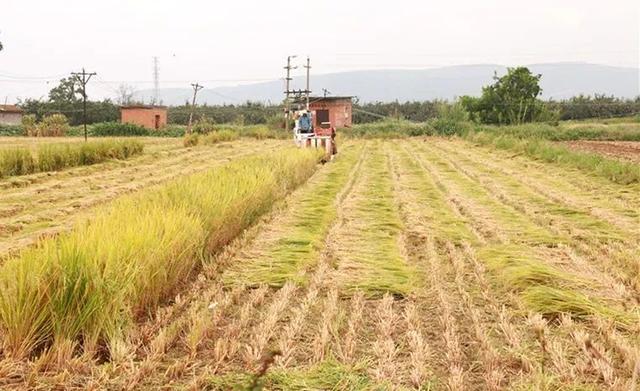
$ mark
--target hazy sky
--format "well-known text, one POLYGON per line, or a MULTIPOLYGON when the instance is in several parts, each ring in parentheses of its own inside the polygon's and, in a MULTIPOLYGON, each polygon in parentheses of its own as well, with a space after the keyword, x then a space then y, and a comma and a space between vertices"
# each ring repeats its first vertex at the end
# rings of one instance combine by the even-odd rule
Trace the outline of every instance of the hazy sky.
POLYGON ((342 0, 296 1, 288 0, 175 1, 157 0, 64 0, 2 0, 0 7, 0 38, 5 48, 0 54, 0 99, 12 102, 18 97, 41 97, 62 77, 83 67, 99 73, 87 92, 93 96, 110 96, 123 81, 141 89, 152 87, 153 56, 159 56, 161 87, 189 87, 190 81, 199 81, 207 87, 281 78, 287 54, 311 55, 314 74, 348 70, 386 68, 423 68, 461 64, 493 63, 511 65, 566 61, 579 61, 639 68, 640 54, 640 0, 546 0, 528 1, 506 0, 442 0, 438 1, 400 0, 388 1, 342 0))

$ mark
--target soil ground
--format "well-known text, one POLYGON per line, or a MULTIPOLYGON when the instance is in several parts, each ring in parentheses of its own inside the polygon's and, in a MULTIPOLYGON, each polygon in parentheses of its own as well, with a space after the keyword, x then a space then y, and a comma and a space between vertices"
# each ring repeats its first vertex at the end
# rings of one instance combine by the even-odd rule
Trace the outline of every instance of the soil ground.
POLYGON ((563 143, 573 149, 582 151, 599 153, 611 157, 640 163, 640 142, 635 142, 631 141, 627 142, 623 141, 574 141, 563 143))

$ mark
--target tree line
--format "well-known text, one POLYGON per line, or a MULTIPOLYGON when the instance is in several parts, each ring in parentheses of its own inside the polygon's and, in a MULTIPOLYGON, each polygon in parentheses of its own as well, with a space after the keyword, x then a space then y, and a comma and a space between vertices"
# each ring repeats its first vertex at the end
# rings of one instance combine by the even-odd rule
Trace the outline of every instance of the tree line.
MULTIPOLYGON (((388 118, 403 119, 416 122, 423 122, 438 117, 439 107, 459 103, 469 114, 470 119, 480 123, 495 124, 513 124, 537 121, 575 120, 593 118, 605 118, 636 115, 640 113, 640 97, 633 99, 624 99, 606 95, 578 96, 563 100, 540 100, 541 89, 539 83, 542 76, 533 74, 525 67, 509 69, 507 74, 501 77, 495 76, 492 84, 484 87, 480 97, 463 96, 456 103, 442 100, 395 102, 353 102, 353 120, 355 124, 369 123, 388 118)), ((240 125, 267 124, 276 127, 283 121, 283 106, 255 102, 247 102, 240 104, 218 105, 197 105, 194 111, 196 119, 204 119, 213 123, 232 123, 240 125)), ((73 78, 64 78, 52 89, 45 100, 28 99, 18 102, 26 114, 33 114, 38 121, 52 114, 64 114, 72 126, 82 124, 83 117, 81 91, 73 78)), ((87 123, 116 122, 120 117, 119 104, 125 104, 129 101, 105 99, 101 101, 87 101, 87 123)), ((184 105, 168 107, 169 123, 184 125, 188 123, 191 106, 186 102, 184 105)))

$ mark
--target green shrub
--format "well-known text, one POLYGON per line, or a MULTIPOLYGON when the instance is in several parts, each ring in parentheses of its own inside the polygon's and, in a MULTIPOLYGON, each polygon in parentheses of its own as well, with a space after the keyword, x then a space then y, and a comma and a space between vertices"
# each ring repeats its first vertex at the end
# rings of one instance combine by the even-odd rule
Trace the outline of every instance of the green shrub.
POLYGON ((180 125, 168 125, 152 133, 151 135, 159 137, 183 137, 186 132, 186 126, 180 125))
POLYGON ((0 124, 0 136, 20 136, 25 135, 25 128, 21 125, 10 125, 0 124))
POLYGON ((101 123, 93 124, 91 127, 91 132, 93 136, 107 136, 111 137, 116 136, 148 136, 152 134, 147 128, 134 124, 114 122, 103 122, 101 123))

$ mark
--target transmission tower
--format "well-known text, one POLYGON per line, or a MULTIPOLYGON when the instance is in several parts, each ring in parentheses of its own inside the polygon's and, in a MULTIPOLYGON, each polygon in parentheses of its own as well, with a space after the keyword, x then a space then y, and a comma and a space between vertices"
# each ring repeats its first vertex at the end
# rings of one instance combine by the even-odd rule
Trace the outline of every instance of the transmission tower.
POLYGON ((158 104, 159 100, 159 63, 158 58, 156 55, 154 58, 153 56, 154 64, 153 74, 154 86, 154 94, 153 103, 151 104, 155 105, 158 104))

